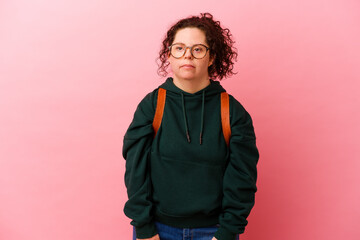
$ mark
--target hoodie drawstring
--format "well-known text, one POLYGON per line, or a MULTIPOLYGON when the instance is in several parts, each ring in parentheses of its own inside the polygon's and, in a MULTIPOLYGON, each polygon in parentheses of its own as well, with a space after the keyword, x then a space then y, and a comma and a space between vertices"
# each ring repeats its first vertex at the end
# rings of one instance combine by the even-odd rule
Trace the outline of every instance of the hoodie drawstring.
MULTIPOLYGON (((205 89, 202 93, 202 100, 201 117, 200 134, 200 139, 199 137, 200 146, 202 143, 202 139, 204 124, 204 117, 205 99, 205 89)), ((185 104, 184 95, 185 94, 181 93, 182 101, 182 106, 184 122, 186 134, 186 137, 189 143, 191 142, 187 121, 186 115, 185 104)))
POLYGON ((184 98, 184 94, 182 93, 181 92, 182 100, 182 106, 184 121, 186 133, 186 136, 189 143, 191 142, 189 133, 187 123, 185 108, 184 98))
POLYGON ((203 130, 204 114, 205 97, 205 89, 202 93, 202 103, 201 116, 201 120, 200 135, 200 146, 202 143, 202 138, 203 130))

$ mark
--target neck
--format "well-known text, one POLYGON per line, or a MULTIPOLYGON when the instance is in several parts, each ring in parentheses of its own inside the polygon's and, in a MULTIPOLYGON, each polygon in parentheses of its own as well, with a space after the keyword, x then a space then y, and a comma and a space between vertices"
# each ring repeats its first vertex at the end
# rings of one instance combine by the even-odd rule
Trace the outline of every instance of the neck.
POLYGON ((173 81, 174 85, 184 91, 192 94, 201 90, 208 86, 210 83, 209 77, 202 79, 197 80, 193 79, 179 79, 174 76, 173 79, 173 81))

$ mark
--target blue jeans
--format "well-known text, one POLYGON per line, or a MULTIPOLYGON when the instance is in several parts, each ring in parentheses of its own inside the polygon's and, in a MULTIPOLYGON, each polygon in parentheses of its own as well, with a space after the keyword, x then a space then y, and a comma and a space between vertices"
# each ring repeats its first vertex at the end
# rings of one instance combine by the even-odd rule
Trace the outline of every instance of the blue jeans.
MULTIPOLYGON (((220 225, 209 226, 211 227, 193 228, 178 228, 166 225, 159 222, 155 222, 155 224, 159 234, 160 240, 211 240, 213 237, 219 226, 220 225)), ((133 240, 136 240, 136 234, 135 227, 133 227, 133 240)), ((239 236, 238 234, 234 240, 239 240, 239 236)))

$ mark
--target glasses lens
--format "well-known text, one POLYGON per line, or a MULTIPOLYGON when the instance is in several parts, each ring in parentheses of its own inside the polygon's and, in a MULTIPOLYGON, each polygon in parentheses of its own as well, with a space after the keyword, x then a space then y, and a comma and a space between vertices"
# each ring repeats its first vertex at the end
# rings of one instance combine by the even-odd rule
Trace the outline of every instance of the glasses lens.
POLYGON ((194 45, 192 48, 192 53, 195 58, 201 58, 205 57, 207 50, 205 46, 201 45, 194 45))
POLYGON ((179 58, 183 56, 186 48, 184 44, 174 44, 173 46, 172 44, 170 51, 171 51, 171 55, 176 58, 179 58))

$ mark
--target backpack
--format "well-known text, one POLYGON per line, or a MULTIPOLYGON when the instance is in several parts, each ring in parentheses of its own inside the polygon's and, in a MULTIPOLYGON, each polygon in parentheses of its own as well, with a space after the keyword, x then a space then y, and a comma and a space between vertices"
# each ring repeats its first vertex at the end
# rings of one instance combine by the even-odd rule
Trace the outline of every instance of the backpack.
MULTIPOLYGON (((229 96, 226 92, 222 92, 220 102, 221 100, 221 117, 222 129, 225 141, 227 145, 228 147, 231 135, 230 119, 229 106, 229 96)), ((154 139, 160 126, 162 121, 166 97, 166 90, 162 88, 159 88, 158 92, 157 103, 154 117, 152 127, 153 125, 154 133, 154 139)))

